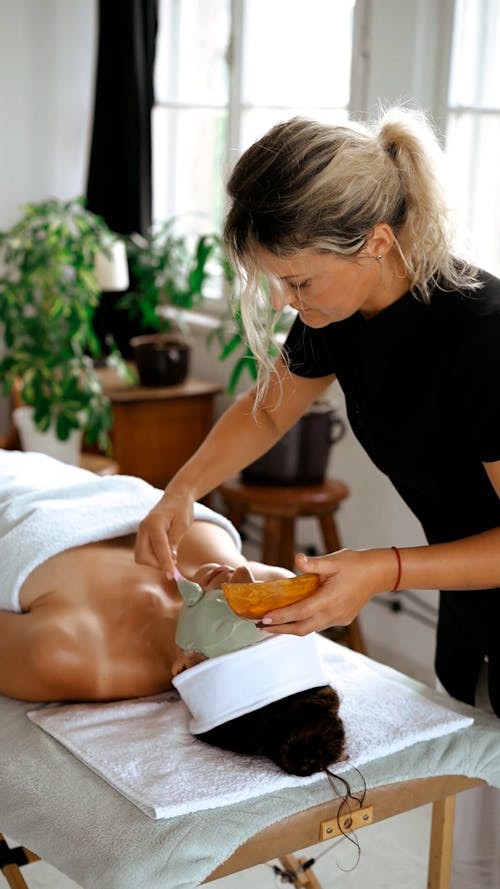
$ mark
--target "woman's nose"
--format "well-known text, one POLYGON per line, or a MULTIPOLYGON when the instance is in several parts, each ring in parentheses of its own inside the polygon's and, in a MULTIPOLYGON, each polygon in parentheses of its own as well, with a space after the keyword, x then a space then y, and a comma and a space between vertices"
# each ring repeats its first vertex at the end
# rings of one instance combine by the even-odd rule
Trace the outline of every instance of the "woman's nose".
POLYGON ((293 306, 293 295, 288 293, 284 288, 274 287, 270 289, 270 297, 271 305, 274 311, 279 312, 287 305, 293 306))

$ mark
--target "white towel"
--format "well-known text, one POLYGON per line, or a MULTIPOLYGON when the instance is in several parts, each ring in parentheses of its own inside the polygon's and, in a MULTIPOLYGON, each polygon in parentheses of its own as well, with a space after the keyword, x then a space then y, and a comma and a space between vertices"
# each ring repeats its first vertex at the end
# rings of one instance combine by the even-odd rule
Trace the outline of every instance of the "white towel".
MULTIPOLYGON (((210 747, 190 735, 188 710, 174 691, 139 700, 92 705, 51 705, 29 713, 29 717, 152 819, 165 818, 236 803, 286 788, 308 784, 323 779, 323 772, 304 778, 288 775, 264 758, 241 756, 210 747)), ((346 727, 349 763, 335 766, 334 771, 340 774, 352 765, 359 766, 419 742, 455 732, 472 724, 473 720, 433 702, 408 687, 377 675, 360 656, 321 637, 332 685, 339 691, 342 700, 340 712, 346 727)))
MULTIPOLYGON (((49 558, 69 548, 137 532, 139 523, 159 499, 162 492, 140 479, 122 475, 103 477, 77 467, 66 464, 40 453, 0 450, 0 609, 20 612, 19 597, 20 587, 31 571, 49 558)), ((240 537, 229 521, 201 504, 195 504, 195 519, 214 522, 225 528, 240 547, 240 537)))

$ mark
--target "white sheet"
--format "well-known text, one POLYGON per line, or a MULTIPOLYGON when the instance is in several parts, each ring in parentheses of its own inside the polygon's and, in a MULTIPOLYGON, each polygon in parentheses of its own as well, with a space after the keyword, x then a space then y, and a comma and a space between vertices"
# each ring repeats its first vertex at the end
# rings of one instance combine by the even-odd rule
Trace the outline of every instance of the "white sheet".
MULTIPOLYGON (((40 453, 9 451, 0 449, 0 564, 1 568, 0 609, 20 612, 19 591, 24 581, 35 567, 60 552, 75 546, 135 533, 139 523, 160 498, 162 492, 140 479, 123 475, 100 477, 91 472, 66 464, 40 453)), ((202 504, 195 504, 194 519, 210 521, 225 527, 239 547, 240 538, 233 526, 227 519, 202 504)))
MULTIPOLYGON (((304 786, 324 778, 323 772, 305 779, 287 775, 267 760, 232 755, 204 744, 193 737, 188 729, 189 715, 188 710, 173 691, 165 694, 139 700, 92 705, 50 705, 27 714, 31 719, 151 818, 166 818, 237 803, 287 788, 304 786)), ((413 689, 380 675, 353 652, 320 637, 332 683, 342 696, 341 711, 347 732, 349 761, 333 768, 339 775, 354 765, 362 768, 365 764, 423 741, 453 733, 473 724, 473 719, 427 699, 413 689)))

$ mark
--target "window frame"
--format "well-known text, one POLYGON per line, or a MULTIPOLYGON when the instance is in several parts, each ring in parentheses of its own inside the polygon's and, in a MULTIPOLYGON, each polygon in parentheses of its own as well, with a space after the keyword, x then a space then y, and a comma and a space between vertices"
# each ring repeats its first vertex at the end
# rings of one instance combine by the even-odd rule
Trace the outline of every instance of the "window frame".
MULTIPOLYGON (((153 153, 154 151, 154 117, 157 109, 178 110, 207 109, 227 109, 225 154, 221 169, 230 170, 232 157, 236 161, 242 150, 242 121, 244 113, 254 108, 266 108, 280 110, 292 114, 297 110, 297 106, 289 105, 253 105, 242 98, 243 74, 244 28, 245 5, 249 0, 229 0, 230 24, 225 58, 228 69, 228 89, 227 102, 223 104, 169 100, 155 101, 153 108, 153 153)), ((225 286, 219 295, 209 295, 196 321, 201 324, 204 315, 220 317, 227 312, 228 300, 227 288, 225 286)), ((354 35, 357 2, 354 2, 353 15, 353 39, 354 35)), ((153 225, 161 224, 162 218, 153 218, 153 225)), ((346 117, 350 112, 350 101, 345 107, 346 117)), ((170 45, 177 45, 177 41, 172 38, 170 45)), ((170 144, 175 140, 175 136, 169 139, 170 144)), ((183 0, 173 0, 179 5, 183 0)), ((172 174, 168 174, 167 179, 173 179, 172 174)), ((170 205, 175 204, 171 198, 170 205)), ((191 312, 189 318, 193 317, 191 312)))

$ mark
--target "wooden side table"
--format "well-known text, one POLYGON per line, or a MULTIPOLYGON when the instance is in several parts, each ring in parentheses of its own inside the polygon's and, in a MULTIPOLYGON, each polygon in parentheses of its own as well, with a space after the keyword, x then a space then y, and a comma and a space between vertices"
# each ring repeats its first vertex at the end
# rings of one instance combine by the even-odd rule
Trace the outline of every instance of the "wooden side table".
POLYGON ((111 433, 113 458, 118 464, 120 473, 141 477, 156 487, 163 488, 177 471, 195 451, 204 439, 213 425, 215 396, 223 390, 222 386, 212 382, 190 379, 178 386, 156 388, 130 385, 121 380, 114 372, 104 368, 100 373, 105 393, 111 399, 113 418, 111 433))

